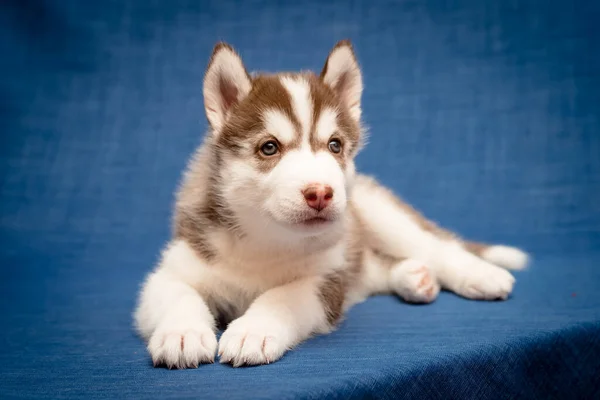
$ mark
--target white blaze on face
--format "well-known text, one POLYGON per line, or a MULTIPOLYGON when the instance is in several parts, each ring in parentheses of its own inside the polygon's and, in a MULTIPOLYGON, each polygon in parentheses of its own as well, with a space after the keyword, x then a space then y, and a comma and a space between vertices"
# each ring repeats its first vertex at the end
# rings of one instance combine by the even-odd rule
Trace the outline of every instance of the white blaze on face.
MULTIPOLYGON (((287 223, 299 222, 313 215, 314 211, 306 203, 302 191, 310 184, 320 184, 330 186, 335 192, 331 203, 322 213, 331 217, 338 217, 344 212, 346 204, 346 194, 345 175, 336 159, 327 151, 312 152, 309 141, 313 124, 314 105, 311 95, 309 83, 303 78, 281 77, 282 84, 289 94, 294 114, 300 125, 300 132, 296 131, 296 136, 301 135, 300 147, 285 153, 277 165, 264 178, 263 184, 269 194, 263 208, 277 221, 287 223)), ((337 128, 337 113, 331 109, 323 109, 316 124, 316 134, 318 139, 326 143, 329 138, 337 128)), ((289 127, 294 126, 290 120, 289 125, 278 121, 277 125, 289 127)), ((278 133, 272 132, 277 137, 278 133)), ((285 115, 280 116, 287 119, 285 115)))
POLYGON ((260 231, 269 230, 269 236, 274 235, 276 240, 285 240, 290 228, 295 231, 294 225, 316 216, 316 211, 307 205, 302 191, 309 185, 318 184, 329 186, 335 191, 331 203, 318 215, 335 220, 340 219, 346 208, 348 188, 347 179, 353 175, 353 165, 350 159, 346 163, 346 170, 343 170, 335 156, 327 150, 327 142, 337 129, 337 111, 331 108, 321 109, 317 121, 313 121, 314 105, 308 80, 301 77, 282 77, 280 81, 288 93, 295 121, 291 120, 288 114, 276 108, 264 110, 262 116, 265 132, 275 137, 282 145, 281 159, 266 173, 251 167, 249 160, 229 160, 223 172, 226 198, 246 231, 260 231), (315 138, 326 145, 315 153, 311 147, 310 140, 313 123, 315 123, 315 138), (285 227, 282 234, 277 226, 285 227))
POLYGON ((292 107, 301 127, 302 143, 308 145, 308 141, 311 127, 312 125, 313 103, 310 92, 310 87, 307 81, 302 78, 281 77, 281 82, 290 95, 292 107))

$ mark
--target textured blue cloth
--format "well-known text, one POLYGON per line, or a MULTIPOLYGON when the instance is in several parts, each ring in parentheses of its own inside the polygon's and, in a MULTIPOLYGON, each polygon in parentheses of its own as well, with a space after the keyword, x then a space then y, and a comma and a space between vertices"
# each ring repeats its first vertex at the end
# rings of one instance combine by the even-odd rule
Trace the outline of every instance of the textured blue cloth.
POLYGON ((482 0, 330 1, 149 1, 5 0, 0 3, 0 328, 0 398, 273 398, 408 398, 412 399, 461 398, 592 398, 600 395, 600 26, 599 1, 486 1, 482 0), (375 297, 353 309, 337 333, 308 341, 273 365, 239 370, 217 364, 180 372, 153 368, 143 344, 130 327, 137 288, 169 236, 172 195, 186 162, 206 128, 201 91, 204 70, 214 42, 223 38, 238 48, 250 70, 320 69, 333 43, 347 37, 353 40, 365 74, 364 116, 371 132, 370 144, 359 157, 358 164, 440 223, 468 237, 520 245, 534 254, 533 266, 517 275, 518 283, 508 302, 473 302, 445 293, 431 306, 408 306, 391 297, 375 297))

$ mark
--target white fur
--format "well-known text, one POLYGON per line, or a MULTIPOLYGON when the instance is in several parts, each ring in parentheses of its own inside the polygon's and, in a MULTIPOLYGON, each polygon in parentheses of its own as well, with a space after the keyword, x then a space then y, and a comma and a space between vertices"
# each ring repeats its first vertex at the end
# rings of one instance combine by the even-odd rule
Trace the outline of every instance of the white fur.
POLYGON ((362 76, 357 62, 352 50, 349 46, 344 45, 334 49, 328 58, 327 65, 327 70, 324 78, 324 82, 336 90, 348 107, 353 118, 359 121, 361 116, 361 98, 363 87, 362 76))
POLYGON ((363 260, 363 267, 360 288, 364 290, 361 297, 366 297, 372 294, 379 293, 386 293, 390 290, 389 273, 389 268, 381 263, 381 262, 372 251, 366 251, 363 260))
POLYGON ((322 249, 316 244, 308 257, 298 248, 274 249, 270 254, 268 248, 260 248, 260 243, 254 242, 231 243, 223 236, 216 234, 215 241, 222 254, 228 254, 226 261, 210 266, 201 261, 185 241, 175 241, 165 251, 160 265, 144 284, 135 318, 138 331, 149 340, 148 349, 155 363, 177 368, 194 367, 200 363, 213 362, 217 344, 214 333, 214 320, 203 297, 220 304, 229 304, 243 316, 232 323, 221 339, 220 350, 223 354, 221 362, 231 362, 235 365, 264 363, 277 360, 284 352, 312 333, 325 332, 328 327, 317 292, 323 276, 332 271, 343 267, 344 259, 343 246, 339 245, 322 249), (292 277, 298 277, 288 284, 292 277))
POLYGON ((509 269, 517 270, 525 268, 528 262, 528 255, 520 249, 502 245, 493 245, 486 249, 482 254, 482 258, 492 263, 503 267, 509 269))
POLYGON ((390 277, 390 285, 391 289, 406 301, 413 303, 429 303, 435 300, 440 290, 440 286, 432 269, 428 267, 426 263, 415 259, 407 259, 398 263, 391 268, 390 277))
POLYGON ((199 281, 194 275, 196 271, 204 269, 204 265, 184 242, 176 242, 165 250, 159 268, 149 276, 140 295, 139 306, 135 314, 135 321, 139 332, 149 340, 148 349, 155 364, 165 363, 169 368, 196 367, 200 363, 213 361, 217 343, 214 331, 214 318, 194 285, 199 281))
POLYGON ((331 204, 321 213, 328 216, 340 217, 345 210, 346 204, 346 191, 344 185, 344 174, 339 165, 330 154, 323 152, 314 153, 305 148, 287 153, 263 183, 270 195, 266 197, 265 207, 273 216, 277 220, 283 223, 295 222, 300 217, 317 213, 308 207, 301 192, 307 185, 316 183, 329 186, 335 191, 331 204))
POLYGON ((429 258, 431 264, 443 287, 468 298, 485 300, 506 299, 512 290, 515 280, 509 272, 497 266, 487 262, 466 251, 459 243, 447 242, 442 242, 435 253, 429 258))
POLYGON ((434 235, 423 230, 411 216, 399 209, 397 205, 387 199, 384 192, 373 188, 362 176, 355 184, 352 196, 354 203, 370 229, 371 246, 387 254, 401 258, 408 256, 418 259, 425 260, 433 253, 439 241, 434 235))
POLYGON ((307 145, 299 149, 287 152, 271 172, 264 175, 242 160, 232 160, 225 165, 222 172, 224 184, 222 189, 231 209, 237 216, 238 222, 245 232, 255 233, 266 241, 275 242, 285 242, 294 241, 299 237, 315 235, 321 233, 318 227, 304 230, 298 229, 298 223, 316 215, 316 211, 307 205, 302 192, 307 185, 316 183, 330 186, 335 193, 329 206, 319 214, 338 222, 345 212, 347 199, 347 191, 344 172, 332 156, 325 152, 312 153, 307 145))
POLYGON ((284 352, 314 332, 327 332, 328 326, 325 315, 317 292, 320 282, 319 278, 312 277, 304 279, 300 279, 288 284, 271 289, 260 296, 242 317, 232 322, 221 338, 219 344, 220 362, 233 364, 234 366, 263 364, 272 362, 280 358, 284 352))
POLYGON ((426 266, 432 268, 442 286, 463 296, 474 299, 482 299, 507 298, 513 287, 514 279, 510 273, 473 255, 467 251, 456 241, 442 239, 422 229, 412 216, 408 214, 387 198, 387 194, 380 190, 374 189, 364 178, 356 183, 352 198, 369 229, 373 247, 387 254, 400 258, 407 257, 424 261, 426 266))
POLYGON ((317 138, 323 142, 327 142, 337 129, 337 112, 331 108, 327 108, 322 110, 316 125, 317 138))
POLYGON ((223 102, 224 94, 221 90, 221 81, 235 88, 237 92, 237 102, 248 94, 251 88, 251 83, 241 59, 237 54, 228 48, 223 47, 214 54, 212 62, 205 76, 203 93, 207 117, 216 134, 220 131, 227 116, 228 109, 223 107, 223 102))
POLYGON ((289 144, 296 138, 295 128, 291 122, 281 111, 273 109, 264 111, 263 117, 265 128, 268 133, 275 136, 282 144, 289 144))
MULTIPOLYGON (((211 170, 216 157, 210 148, 212 136, 197 154, 185 178, 194 182, 186 197, 178 200, 178 210, 195 210, 202 200, 211 174, 218 174, 220 199, 235 218, 234 226, 211 227, 205 241, 218 256, 206 262, 184 239, 173 240, 163 253, 160 263, 143 285, 134 319, 138 330, 148 342, 148 349, 155 363, 178 368, 195 367, 202 363, 213 362, 218 347, 221 361, 237 366, 269 363, 278 359, 289 349, 313 334, 331 330, 320 291, 330 275, 346 271, 348 247, 358 245, 348 236, 349 228, 361 223, 364 251, 358 279, 349 282, 343 306, 344 311, 374 293, 395 293, 410 302, 432 302, 443 287, 471 299, 507 298, 515 281, 511 274, 491 263, 514 268, 526 264, 526 254, 504 245, 491 247, 480 258, 466 251, 462 243, 453 239, 443 239, 426 230, 382 188, 355 174, 353 159, 346 160, 345 170, 328 151, 311 152, 308 137, 312 126, 313 106, 308 83, 302 78, 284 77, 281 81, 291 97, 295 115, 300 122, 303 139, 300 147, 286 152, 268 174, 257 168, 255 154, 247 149, 247 157, 222 155, 219 171, 211 170), (318 214, 331 221, 324 225, 306 226, 301 223, 318 213, 306 204, 302 191, 308 184, 330 185, 334 192, 330 205, 318 214), (233 319, 217 343, 215 335, 215 313, 224 308, 233 319), (348 212, 350 201, 358 215, 348 212)), ((236 86, 239 99, 247 94, 250 86, 243 64, 234 52, 225 47, 216 53, 206 75, 204 93, 208 117, 216 136, 229 112, 223 106, 220 79, 236 86)), ((360 119, 361 74, 350 47, 342 44, 331 53, 324 79, 346 103, 354 118, 360 119)), ((282 142, 291 142, 296 134, 294 125, 278 110, 262 110, 266 128, 282 142)), ((324 110, 317 124, 317 137, 325 142, 336 131, 335 110, 324 110)))
POLYGON ((310 87, 307 81, 302 78, 281 77, 281 82, 291 96, 293 108, 301 126, 302 132, 303 143, 308 144, 309 133, 312 125, 312 117, 313 103, 310 94, 310 87))

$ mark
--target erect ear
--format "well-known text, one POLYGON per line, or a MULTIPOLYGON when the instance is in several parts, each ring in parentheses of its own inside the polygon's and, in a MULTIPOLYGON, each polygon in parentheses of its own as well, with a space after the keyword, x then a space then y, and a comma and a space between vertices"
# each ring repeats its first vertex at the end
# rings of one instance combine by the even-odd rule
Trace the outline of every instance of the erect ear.
POLYGON ((251 86, 251 80, 249 75, 246 70, 240 57, 230 45, 220 42, 214 48, 204 79, 204 86, 203 90, 205 110, 209 123, 215 132, 220 131, 231 108, 244 98, 250 92, 251 86))
POLYGON ((330 53, 321 74, 321 79, 334 90, 341 100, 346 104, 350 111, 353 118, 358 121, 361 115, 361 98, 363 87, 361 71, 356 59, 351 43, 347 40, 342 40, 336 44, 330 53))

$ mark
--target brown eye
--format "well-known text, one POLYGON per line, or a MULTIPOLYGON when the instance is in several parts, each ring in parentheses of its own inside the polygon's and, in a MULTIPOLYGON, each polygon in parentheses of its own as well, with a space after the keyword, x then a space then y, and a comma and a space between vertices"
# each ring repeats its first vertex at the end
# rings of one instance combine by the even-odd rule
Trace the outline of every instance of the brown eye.
POLYGON ((276 142, 274 141, 267 141, 262 145, 260 149, 261 153, 265 155, 266 156, 270 156, 275 155, 278 151, 278 146, 276 142))
POLYGON ((328 146, 329 150, 333 153, 335 153, 337 154, 341 152, 342 148, 341 142, 337 139, 333 139, 329 141, 328 146))

